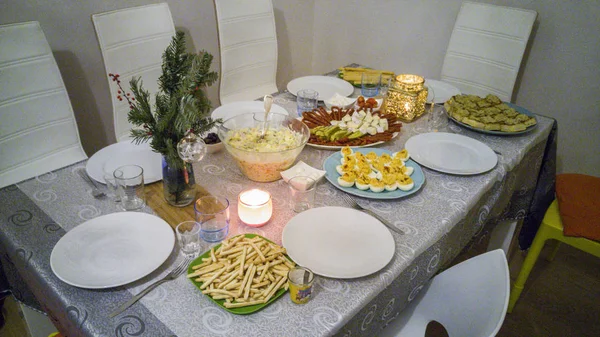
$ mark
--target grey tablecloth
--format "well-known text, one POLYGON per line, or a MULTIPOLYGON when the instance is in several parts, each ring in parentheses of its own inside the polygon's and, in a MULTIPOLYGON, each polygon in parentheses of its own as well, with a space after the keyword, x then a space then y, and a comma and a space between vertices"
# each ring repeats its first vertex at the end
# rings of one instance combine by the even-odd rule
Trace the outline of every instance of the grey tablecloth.
MULTIPOLYGON (((114 308, 166 273, 180 258, 176 252, 157 270, 140 280, 119 288, 104 290, 90 290, 73 287, 61 282, 51 271, 49 257, 53 247, 66 232, 89 219, 117 211, 109 199, 99 200, 92 198, 88 186, 76 175, 76 170, 84 169, 85 161, 0 190, 0 258, 13 288, 36 296, 42 308, 51 314, 59 328, 69 336, 326 336, 373 336, 402 310, 432 276, 473 240, 486 234, 499 219, 525 216, 530 206, 548 137, 554 121, 538 115, 538 126, 527 134, 505 137, 482 134, 465 129, 450 122, 447 131, 478 139, 500 153, 497 166, 489 172, 473 176, 460 176, 444 174, 423 168, 427 182, 419 192, 401 199, 388 201, 359 199, 359 204, 372 209, 404 231, 406 235, 392 234, 396 242, 396 251, 392 260, 384 269, 369 276, 350 280, 316 277, 314 298, 306 305, 294 305, 286 295, 261 311, 247 316, 233 315, 216 306, 202 294, 184 277, 162 285, 122 314, 110 320, 107 315, 114 308)), ((223 151, 212 155, 195 165, 196 181, 212 193, 226 196, 233 202, 230 235, 241 233, 258 233, 280 244, 283 227, 294 214, 287 205, 287 187, 283 181, 259 184, 244 178, 227 153, 223 151), (244 189, 258 186, 274 195, 274 217, 263 227, 255 229, 241 224, 236 213, 236 197, 244 189)), ((410 137, 426 131, 425 118, 405 125, 398 137, 379 147, 399 151, 410 137)), ((339 198, 341 191, 323 180, 317 188, 317 206, 343 205, 339 198)), ((299 159, 319 169, 331 151, 305 147, 299 159)), ((285 91, 276 95, 275 101, 294 116, 296 108, 294 97, 285 91)), ((145 207, 144 212, 152 213, 151 209, 145 207)))

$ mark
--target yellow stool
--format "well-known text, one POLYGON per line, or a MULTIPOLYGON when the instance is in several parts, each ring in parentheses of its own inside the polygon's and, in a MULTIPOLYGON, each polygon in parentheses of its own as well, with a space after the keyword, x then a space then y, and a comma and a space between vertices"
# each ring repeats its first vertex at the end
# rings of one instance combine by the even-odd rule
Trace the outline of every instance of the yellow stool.
POLYGON ((561 242, 569 245, 596 256, 600 258, 600 242, 594 241, 589 239, 578 237, 568 237, 563 235, 563 224, 559 212, 557 200, 554 200, 546 212, 544 217, 531 246, 511 292, 509 302, 508 313, 511 313, 524 287, 524 285, 546 241, 550 239, 558 240, 557 244, 550 256, 549 260, 553 259, 561 242))

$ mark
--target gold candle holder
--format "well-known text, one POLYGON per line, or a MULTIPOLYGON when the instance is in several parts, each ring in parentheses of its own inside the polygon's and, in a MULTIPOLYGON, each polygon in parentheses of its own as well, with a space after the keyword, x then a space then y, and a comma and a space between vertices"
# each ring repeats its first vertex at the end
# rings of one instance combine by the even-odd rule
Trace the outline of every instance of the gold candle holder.
POLYGON ((387 113, 394 114, 404 121, 409 122, 425 113, 425 105, 427 98, 428 90, 424 85, 424 78, 418 75, 402 74, 396 77, 394 82, 390 86, 381 108, 387 113))

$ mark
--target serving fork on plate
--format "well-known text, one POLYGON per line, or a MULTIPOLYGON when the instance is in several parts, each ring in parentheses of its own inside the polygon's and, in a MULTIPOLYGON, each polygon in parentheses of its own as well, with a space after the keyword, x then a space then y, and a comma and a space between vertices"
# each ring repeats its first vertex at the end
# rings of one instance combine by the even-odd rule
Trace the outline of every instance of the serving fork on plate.
POLYGON ((405 233, 401 230, 392 225, 391 223, 383 218, 372 211, 361 206, 350 196, 347 194, 343 193, 342 198, 345 203, 352 208, 363 212, 372 216, 381 222, 387 227, 391 230, 399 234, 404 235, 405 233))
POLYGON ((112 318, 118 315, 134 304, 141 299, 141 298, 161 284, 175 279, 181 275, 187 268, 192 259, 192 256, 186 256, 182 262, 175 268, 169 272, 166 276, 152 284, 146 288, 126 302, 109 314, 109 317, 112 318))

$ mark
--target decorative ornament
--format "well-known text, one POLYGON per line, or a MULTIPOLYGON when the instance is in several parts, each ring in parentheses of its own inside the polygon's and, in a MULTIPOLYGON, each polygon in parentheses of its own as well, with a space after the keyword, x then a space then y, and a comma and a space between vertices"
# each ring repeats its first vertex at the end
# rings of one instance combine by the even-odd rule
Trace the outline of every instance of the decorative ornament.
POLYGON ((193 133, 190 132, 178 142, 177 147, 178 154, 180 158, 184 161, 188 163, 199 162, 206 155, 207 149, 205 142, 199 137, 193 133))

